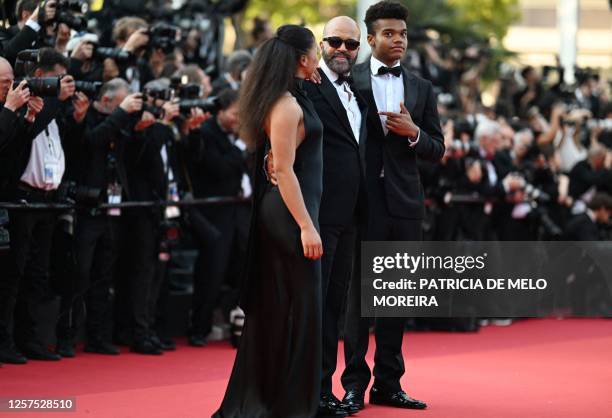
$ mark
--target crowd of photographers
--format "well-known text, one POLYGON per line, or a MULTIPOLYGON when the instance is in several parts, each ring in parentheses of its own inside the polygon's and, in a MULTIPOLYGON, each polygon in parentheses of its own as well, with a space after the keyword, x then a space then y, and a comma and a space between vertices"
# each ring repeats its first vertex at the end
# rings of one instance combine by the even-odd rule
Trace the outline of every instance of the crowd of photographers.
POLYGON ((158 354, 174 348, 174 341, 158 337, 158 305, 167 295, 167 262, 182 227, 190 232, 199 253, 195 268, 190 344, 202 347, 210 330, 218 290, 237 265, 245 246, 249 214, 244 201, 251 195, 249 153, 238 136, 237 99, 240 80, 251 59, 251 53, 241 50, 226 59, 225 71, 218 71, 213 84, 203 68, 207 62, 200 47, 203 33, 189 31, 183 37, 179 28, 162 22, 151 24, 139 17, 121 17, 99 31, 86 31, 88 23, 79 7, 81 2, 22 0, 16 4, 16 25, 1 31, 0 84, 0 201, 13 203, 3 211, 3 247, 0 256, 2 276, 0 287, 0 362, 23 364, 29 359, 52 360, 74 356, 79 329, 85 323, 87 352, 113 355, 119 353, 108 325, 113 315, 115 342, 129 344, 135 353, 158 354), (44 344, 39 322, 41 309, 55 293, 62 299, 55 334, 58 344, 53 352, 44 344), (221 206, 174 206, 173 202, 210 198, 226 197, 234 200, 221 206))
POLYGON ((404 62, 413 71, 431 80, 437 90, 439 107, 446 145, 446 153, 440 165, 420 164, 420 170, 429 203, 426 237, 435 240, 609 240, 611 236, 609 221, 612 189, 612 106, 610 102, 610 87, 594 70, 576 68, 576 84, 570 85, 564 82, 564 71, 559 67, 545 67, 540 71, 532 67, 517 69, 502 63, 498 69, 499 77, 492 84, 495 96, 494 105, 484 105, 482 88, 484 73, 491 65, 493 53, 485 44, 473 43, 462 48, 446 48, 436 40, 418 32, 412 34, 411 49, 404 62))
MULTIPOLYGON (((131 16, 97 15, 97 26, 83 17, 82 3, 71 0, 20 0, 15 7, 15 25, 0 31, 0 202, 10 202, 2 212, 0 267, 0 362, 22 364, 28 359, 51 360, 74 356, 79 330, 85 323, 87 353, 119 354, 116 344, 128 344, 136 353, 155 354, 174 349, 174 341, 158 334, 160 306, 169 294, 167 262, 182 229, 200 252, 194 266, 189 344, 203 347, 210 332, 221 286, 228 283, 235 287, 246 245, 249 216, 247 201, 251 194, 251 157, 238 135, 237 91, 256 47, 272 33, 265 21, 255 20, 252 48, 229 54, 221 70, 215 67, 209 27, 189 27, 183 31, 168 22, 131 16), (61 299, 54 352, 44 345, 39 323, 41 309, 56 293, 61 299), (222 205, 171 205, 177 201, 186 202, 213 196, 235 199, 222 205), (34 208, 36 204, 55 206, 53 210, 34 208), (56 204, 74 203, 74 210, 56 204)), ((612 110, 605 87, 594 72, 578 72, 578 85, 570 90, 564 83, 547 84, 532 67, 518 72, 502 71, 495 108, 482 105, 480 83, 491 54, 477 45, 445 51, 438 43, 416 33, 405 64, 434 83, 437 90, 447 150, 441 164, 421 164, 420 171, 428 199, 427 239, 441 240, 609 239, 612 184, 611 127, 612 110)), ((237 300, 231 300, 224 311, 227 316, 237 300)))

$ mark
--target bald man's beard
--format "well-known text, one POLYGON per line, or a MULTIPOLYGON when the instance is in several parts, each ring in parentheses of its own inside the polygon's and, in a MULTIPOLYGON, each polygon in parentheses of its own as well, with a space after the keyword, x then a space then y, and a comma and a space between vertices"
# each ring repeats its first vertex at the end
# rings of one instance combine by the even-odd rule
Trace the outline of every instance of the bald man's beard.
POLYGON ((351 69, 354 64, 356 59, 351 57, 349 54, 340 52, 337 51, 330 55, 327 54, 325 50, 322 50, 322 56, 324 61, 329 68, 336 73, 345 75, 345 74, 349 73, 351 69), (341 56, 346 58, 346 61, 339 61, 333 58, 341 56))

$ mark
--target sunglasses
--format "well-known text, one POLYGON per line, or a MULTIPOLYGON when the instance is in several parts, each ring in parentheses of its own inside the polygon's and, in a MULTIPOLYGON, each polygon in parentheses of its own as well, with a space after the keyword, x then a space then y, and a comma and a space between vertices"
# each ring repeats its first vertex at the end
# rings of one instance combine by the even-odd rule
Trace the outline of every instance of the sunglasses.
POLYGON ((356 50, 360 46, 360 42, 356 40, 352 39, 348 39, 344 40, 339 37, 335 36, 333 37, 329 37, 323 38, 323 41, 326 41, 331 47, 336 49, 340 47, 344 43, 347 50, 352 51, 356 50))

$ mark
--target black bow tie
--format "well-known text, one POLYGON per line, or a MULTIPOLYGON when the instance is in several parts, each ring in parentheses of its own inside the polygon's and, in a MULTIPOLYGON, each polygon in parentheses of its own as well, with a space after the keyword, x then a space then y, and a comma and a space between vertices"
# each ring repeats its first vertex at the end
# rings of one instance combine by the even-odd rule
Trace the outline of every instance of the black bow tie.
POLYGON ((352 76, 349 75, 339 74, 337 80, 335 80, 335 83, 339 85, 341 85, 345 82, 346 82, 350 85, 354 84, 353 83, 353 79, 352 76))
POLYGON ((400 77, 401 73, 401 66, 397 66, 392 68, 384 66, 379 67, 378 72, 377 74, 380 75, 391 74, 396 77, 400 77))

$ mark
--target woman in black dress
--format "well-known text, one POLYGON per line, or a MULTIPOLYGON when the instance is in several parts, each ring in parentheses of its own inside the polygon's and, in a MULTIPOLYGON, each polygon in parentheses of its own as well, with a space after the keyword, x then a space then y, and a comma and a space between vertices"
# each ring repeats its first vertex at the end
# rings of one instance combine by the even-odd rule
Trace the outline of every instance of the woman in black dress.
POLYGON ((242 137, 257 148, 257 162, 247 281, 243 287, 243 307, 246 311, 246 321, 241 342, 224 399, 214 418, 313 418, 316 414, 320 392, 321 332, 320 258, 323 251, 319 233, 318 216, 322 186, 322 125, 312 104, 302 89, 303 80, 309 78, 317 68, 317 46, 311 30, 295 25, 285 25, 278 29, 276 35, 259 48, 242 87, 240 104, 241 108, 242 137), (278 187, 266 181, 263 171, 263 155, 271 149, 274 156, 274 169, 278 187))

